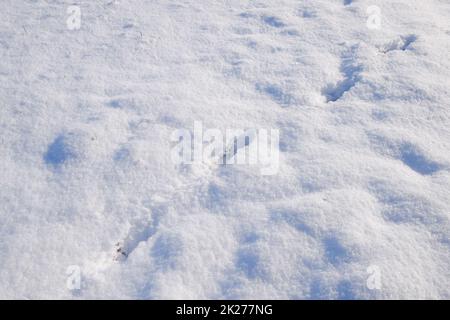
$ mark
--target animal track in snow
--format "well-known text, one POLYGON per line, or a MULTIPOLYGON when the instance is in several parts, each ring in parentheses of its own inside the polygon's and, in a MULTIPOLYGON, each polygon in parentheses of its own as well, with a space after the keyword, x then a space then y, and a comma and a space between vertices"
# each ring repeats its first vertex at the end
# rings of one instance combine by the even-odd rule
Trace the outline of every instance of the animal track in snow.
POLYGON ((84 130, 78 130, 78 129, 59 134, 49 146, 46 152, 43 156, 43 159, 46 165, 54 169, 60 169, 66 165, 66 164, 78 161, 82 161, 90 156, 91 153, 95 152, 95 145, 96 137, 90 133, 84 130))
MULTIPOLYGON (((271 15, 264 15, 260 16, 260 18, 263 23, 271 27, 276 28, 282 28, 286 26, 286 24, 279 18, 275 16, 271 15)), ((248 12, 244 12, 238 15, 240 16, 240 17, 245 19, 249 19, 249 18, 253 19, 258 18, 258 15, 253 14, 248 12)))
POLYGON ((267 95, 282 107, 287 107, 295 103, 295 98, 291 95, 287 93, 280 87, 276 85, 272 84, 257 84, 256 87, 257 91, 261 92, 267 95))
POLYGON ((352 89, 357 83, 360 79, 360 74, 362 70, 362 66, 356 63, 355 58, 355 53, 356 47, 353 47, 350 51, 343 55, 341 64, 340 71, 343 75, 344 79, 340 81, 335 84, 329 84, 322 90, 322 94, 326 97, 326 102, 334 102, 340 99, 344 94, 352 89))
POLYGON ((344 263, 351 262, 353 259, 352 251, 343 244, 338 238, 333 236, 334 237, 326 237, 323 241, 324 246, 325 250, 325 254, 327 261, 334 265, 338 265, 344 263))
POLYGON ((44 156, 44 161, 45 159, 46 164, 52 166, 56 168, 61 166, 67 161, 71 159, 76 157, 76 151, 73 146, 70 142, 65 135, 59 135, 50 145, 47 151, 44 156))
POLYGON ((160 206, 156 206, 152 209, 151 214, 145 220, 145 217, 142 218, 130 228, 126 237, 122 240, 116 243, 115 247, 115 251, 113 260, 117 261, 121 261, 126 259, 138 246, 141 242, 146 241, 150 238, 156 233, 159 222, 161 218, 166 212, 167 208, 162 205, 160 206))
POLYGON ((263 265, 260 260, 260 257, 256 251, 252 248, 240 248, 236 254, 236 269, 240 270, 246 277, 250 279, 261 278, 265 278, 265 273, 263 267, 263 265))
POLYGON ((412 170, 422 175, 431 175, 442 169, 442 166, 437 162, 429 158, 420 148, 409 142, 405 142, 395 143, 384 137, 376 135, 369 135, 369 138, 374 149, 383 154, 387 154, 397 159, 412 170))
POLYGON ((416 172, 423 175, 430 175, 441 169, 440 168, 440 165, 436 162, 427 158, 420 150, 413 145, 409 143, 405 143, 400 146, 399 151, 400 155, 399 159, 406 165, 411 169, 416 172))
POLYGON ((414 42, 418 39, 417 36, 412 34, 413 35, 401 36, 399 38, 392 41, 380 48, 380 51, 385 54, 392 51, 405 51, 409 49, 414 42))
POLYGON ((106 104, 106 106, 115 109, 135 108, 135 103, 133 99, 117 98, 115 99, 113 99, 106 104))
POLYGON ((316 18, 317 16, 317 12, 309 8, 300 8, 297 14, 299 17, 306 18, 316 18))
POLYGON ((262 21, 266 24, 272 27, 279 28, 285 27, 286 26, 284 22, 280 19, 274 16, 262 16, 262 21))

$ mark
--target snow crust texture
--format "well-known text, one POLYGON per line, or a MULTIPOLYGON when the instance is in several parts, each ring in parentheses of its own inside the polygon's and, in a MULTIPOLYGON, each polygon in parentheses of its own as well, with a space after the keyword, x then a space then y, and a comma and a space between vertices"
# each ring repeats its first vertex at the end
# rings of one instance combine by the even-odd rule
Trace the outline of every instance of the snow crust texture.
POLYGON ((0 298, 43 299, 227 299, 450 299, 450 291, 450 35, 450 2, 446 0, 319 0, 313 1, 99 0, 95 1, 31 0, 2 0, 0 4, 0 298), (208 128, 275 128, 280 130, 280 165, 278 174, 265 176, 252 166, 175 165, 171 160, 171 133, 179 128, 191 130, 196 120, 208 128), (80 29, 69 30, 67 9, 74 4, 81 12, 80 29), (369 28, 370 8, 379 7, 379 28, 369 28), (72 287, 74 276, 80 276, 79 287, 72 287))

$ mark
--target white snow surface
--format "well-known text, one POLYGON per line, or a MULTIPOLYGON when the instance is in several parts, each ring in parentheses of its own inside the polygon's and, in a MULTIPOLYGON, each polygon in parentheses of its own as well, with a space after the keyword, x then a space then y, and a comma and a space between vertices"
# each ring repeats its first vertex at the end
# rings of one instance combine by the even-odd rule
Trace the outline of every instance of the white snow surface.
POLYGON ((315 299, 450 299, 450 0, 257 0, 253 1, 229 0, 85 0, 0 0, 0 299, 315 299), (191 131, 196 120, 208 128, 275 128, 280 130, 280 172, 267 177, 251 166, 174 165, 170 157, 172 131, 185 128, 191 131), (69 30, 66 23, 70 4, 81 7, 81 30, 69 30), (381 9, 380 29, 367 28, 367 8, 374 5, 381 9), (80 266, 82 287, 75 289, 67 287, 69 266, 80 266), (380 271, 381 287, 373 289, 368 284, 371 267, 380 271), (128 256, 116 252, 120 247, 128 256))

